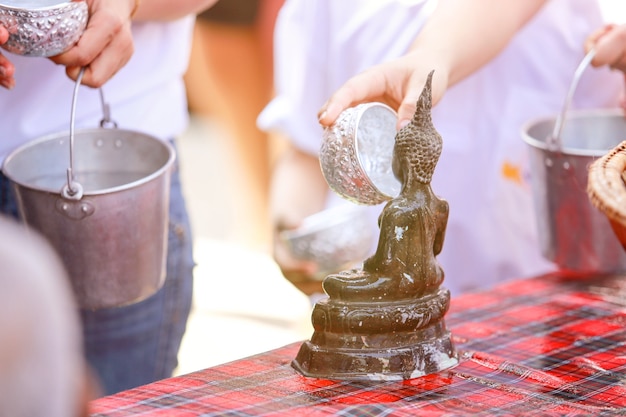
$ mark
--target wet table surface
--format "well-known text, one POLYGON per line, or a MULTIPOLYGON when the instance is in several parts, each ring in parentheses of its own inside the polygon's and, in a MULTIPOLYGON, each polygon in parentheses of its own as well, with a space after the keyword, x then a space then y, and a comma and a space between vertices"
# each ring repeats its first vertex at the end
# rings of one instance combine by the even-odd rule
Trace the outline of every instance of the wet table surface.
POLYGON ((454 298, 445 320, 460 356, 460 363, 454 368, 435 374, 406 381, 366 383, 312 379, 301 376, 289 365, 299 349, 299 343, 183 376, 164 380, 93 401, 91 405, 92 416, 166 416, 183 417, 206 416, 374 416, 438 416, 461 415, 484 416, 603 416, 626 415, 626 276, 578 276, 562 273, 515 281, 488 291, 454 298))

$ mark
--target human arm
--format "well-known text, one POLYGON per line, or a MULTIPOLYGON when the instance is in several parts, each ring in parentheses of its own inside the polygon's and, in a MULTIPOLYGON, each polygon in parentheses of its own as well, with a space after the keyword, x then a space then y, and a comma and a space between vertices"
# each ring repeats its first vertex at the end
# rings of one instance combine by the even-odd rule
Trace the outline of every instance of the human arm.
POLYGON ((173 20, 190 14, 194 14, 213 5, 218 0, 182 0, 178 1, 164 0, 87 0, 89 7, 89 22, 83 34, 76 45, 66 52, 51 58, 53 62, 66 66, 66 74, 75 81, 82 67, 86 67, 82 83, 92 87, 100 87, 121 69, 130 59, 134 51, 133 39, 131 29, 131 21, 156 20, 173 20))
MULTIPOLYGON (((86 28, 78 42, 66 52, 50 58, 54 63, 66 66, 66 74, 75 81, 82 67, 86 67, 82 82, 85 86, 100 87, 120 70, 130 59, 134 51, 134 47, 131 29, 131 20, 173 20, 190 14, 194 14, 213 5, 218 0, 182 0, 178 1, 164 0, 87 0, 89 7, 89 20, 86 28)), ((15 83, 14 75, 15 67, 4 54, 0 54, 0 85, 8 89, 12 88, 15 83)), ((4 27, 0 27, 0 45, 8 40, 8 32, 4 27)))
POLYGON ((314 262, 299 260, 291 256, 289 249, 279 235, 282 230, 297 228, 306 217, 322 210, 325 204, 329 189, 322 175, 317 156, 302 151, 290 144, 287 149, 283 151, 275 164, 270 185, 270 210, 273 233, 273 257, 285 277, 303 292, 309 295, 321 291, 321 285, 312 278, 317 271, 317 266, 314 262))
POLYGON ((330 126, 344 109, 364 102, 379 101, 386 103, 398 111, 398 128, 404 126, 415 112, 415 105, 430 71, 434 69, 433 88, 433 105, 440 100, 446 89, 473 73, 496 56, 535 13, 545 4, 546 0, 440 0, 438 6, 405 55, 399 58, 373 67, 353 77, 337 90, 321 108, 319 114, 320 124, 330 126))
POLYGON ((215 4, 218 0, 139 0, 137 9, 135 14, 133 20, 137 21, 154 20, 174 20, 192 14, 196 14, 209 8, 215 4))

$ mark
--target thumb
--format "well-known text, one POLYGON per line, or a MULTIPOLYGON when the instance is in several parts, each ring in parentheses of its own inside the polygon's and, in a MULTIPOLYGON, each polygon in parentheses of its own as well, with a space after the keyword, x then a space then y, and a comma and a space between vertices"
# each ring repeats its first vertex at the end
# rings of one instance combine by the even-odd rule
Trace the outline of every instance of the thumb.
MULTIPOLYGON (((406 89, 406 93, 404 98, 398 109, 398 121, 397 126, 398 130, 407 125, 413 117, 417 107, 417 103, 425 86, 426 80, 426 76, 422 77, 414 77, 410 80, 406 89)), ((447 87, 447 75, 441 71, 433 73, 431 96, 432 104, 433 108, 441 99, 447 87)))
POLYGON ((412 95, 410 96, 406 96, 400 105, 398 109, 398 121, 396 126, 397 130, 399 130, 406 126, 414 116, 416 110, 416 106, 419 96, 416 97, 412 95))
POLYGON ((623 26, 611 26, 606 29, 597 39, 595 42, 596 53, 592 61, 592 65, 595 67, 606 65, 612 66, 619 66, 621 58, 624 53, 624 41, 626 37, 626 32, 623 26))
POLYGON ((7 42, 9 38, 10 35, 8 31, 5 27, 0 25, 0 44, 3 44, 7 42))
POLYGON ((397 126, 398 130, 407 125, 413 117, 416 111, 418 101, 426 82, 426 78, 415 74, 409 78, 405 91, 404 97, 398 108, 398 121, 397 126))

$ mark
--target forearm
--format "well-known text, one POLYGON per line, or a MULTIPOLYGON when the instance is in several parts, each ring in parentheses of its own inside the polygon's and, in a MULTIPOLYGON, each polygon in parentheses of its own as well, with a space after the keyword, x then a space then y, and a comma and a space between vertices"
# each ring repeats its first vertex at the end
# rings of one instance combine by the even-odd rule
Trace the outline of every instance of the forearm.
POLYGON ((320 123, 326 127, 334 122, 341 112, 351 106, 370 101, 383 101, 398 111, 398 130, 408 122, 415 112, 415 105, 429 73, 434 70, 432 95, 433 105, 436 105, 448 87, 460 81, 482 67, 503 50, 513 37, 548 0, 439 0, 437 7, 421 30, 407 53, 399 58, 382 63, 354 76, 336 91, 323 106, 318 114, 320 123))
POLYGON ((274 227, 280 229, 297 227, 306 217, 324 209, 328 191, 328 186, 321 173, 317 156, 308 154, 297 149, 289 143, 289 148, 285 150, 276 163, 272 175, 270 197, 271 216, 274 227))
MULTIPOLYGON (((138 6, 133 18, 135 21, 148 20, 172 20, 180 18, 190 14, 196 14, 214 5, 218 0, 139 0, 138 6)), ((136 0, 128 0, 132 2, 136 0)))
POLYGON ((548 0, 440 0, 436 9, 411 47, 412 51, 421 50, 420 56, 427 54, 449 69, 448 85, 452 85, 476 71, 497 55, 508 43, 512 38, 548 0))

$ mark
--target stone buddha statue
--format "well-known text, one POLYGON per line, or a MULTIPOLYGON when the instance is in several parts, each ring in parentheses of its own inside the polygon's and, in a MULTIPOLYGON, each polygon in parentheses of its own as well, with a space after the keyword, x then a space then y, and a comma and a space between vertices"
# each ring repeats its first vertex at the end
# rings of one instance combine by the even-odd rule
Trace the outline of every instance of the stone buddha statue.
POLYGON ((442 150, 442 138, 433 126, 430 113, 432 72, 417 105, 417 110, 411 122, 398 132, 395 139, 392 167, 394 174, 402 185, 400 194, 386 204, 379 218, 380 236, 376 253, 364 262, 362 270, 355 269, 328 276, 323 283, 324 289, 331 299, 352 300, 398 300, 419 297, 436 292, 444 279, 444 272, 435 258, 442 250, 449 209, 448 203, 434 195, 430 183, 434 170, 442 150))
POLYGON ((458 362, 455 350, 443 319, 449 305, 449 290, 440 287, 445 274, 435 258, 442 250, 449 210, 448 203, 435 195, 430 184, 438 160, 442 150, 442 139, 433 125, 430 112, 432 104, 431 93, 432 75, 431 71, 417 104, 416 112, 411 122, 396 134, 391 168, 402 185, 400 194, 385 205, 379 218, 380 235, 376 252, 363 262, 363 266, 327 276, 322 286, 329 297, 316 303, 312 316, 314 333, 310 341, 304 342, 292 366, 306 376, 333 379, 368 380, 408 379, 448 368, 458 362))

